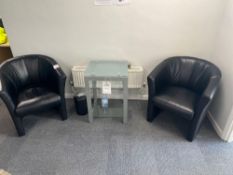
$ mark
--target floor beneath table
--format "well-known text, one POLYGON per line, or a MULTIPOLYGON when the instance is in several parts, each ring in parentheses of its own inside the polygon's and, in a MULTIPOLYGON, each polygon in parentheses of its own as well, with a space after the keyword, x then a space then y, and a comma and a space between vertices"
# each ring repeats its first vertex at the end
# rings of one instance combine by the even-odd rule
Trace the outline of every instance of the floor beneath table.
POLYGON ((9 115, 4 105, 0 105, 0 167, 8 171, 14 175, 129 175, 193 175, 207 174, 216 175, 228 175, 233 173, 233 144, 226 143, 220 140, 211 126, 208 120, 206 120, 197 137, 192 143, 188 142, 184 137, 186 122, 168 113, 161 113, 153 123, 148 123, 145 118, 146 114, 146 102, 140 101, 129 101, 129 122, 123 126, 120 118, 115 118, 111 119, 101 118, 95 119, 92 124, 87 122, 87 116, 77 116, 74 109, 72 100, 68 100, 69 120, 62 122, 55 110, 46 113, 35 115, 25 118, 26 136, 20 138, 16 136, 16 132, 9 115))

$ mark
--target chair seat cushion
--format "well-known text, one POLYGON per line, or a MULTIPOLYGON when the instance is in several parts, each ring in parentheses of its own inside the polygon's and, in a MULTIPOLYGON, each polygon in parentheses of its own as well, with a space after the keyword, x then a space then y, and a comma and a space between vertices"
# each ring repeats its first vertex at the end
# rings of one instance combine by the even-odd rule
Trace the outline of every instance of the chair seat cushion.
POLYGON ((61 98, 59 95, 45 88, 41 87, 35 87, 37 88, 32 88, 26 89, 19 94, 17 101, 16 114, 20 116, 23 116, 33 112, 37 112, 51 108, 56 106, 60 104, 61 98))
POLYGON ((154 100, 154 104, 160 108, 181 114, 183 114, 184 117, 190 120, 193 118, 196 101, 198 100, 199 96, 197 95, 193 92, 185 88, 172 86, 164 89, 154 97, 153 102, 154 100))

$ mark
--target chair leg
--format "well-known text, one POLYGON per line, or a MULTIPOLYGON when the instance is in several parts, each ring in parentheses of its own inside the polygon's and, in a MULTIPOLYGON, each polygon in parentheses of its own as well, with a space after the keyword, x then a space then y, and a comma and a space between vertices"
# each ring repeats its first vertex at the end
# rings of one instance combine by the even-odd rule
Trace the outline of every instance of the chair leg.
POLYGON ((18 134, 18 136, 24 136, 25 134, 25 130, 23 124, 23 119, 19 117, 12 117, 12 119, 18 134))
POLYGON ((197 133, 196 134, 193 130, 189 130, 188 134, 186 138, 188 141, 192 142, 194 139, 197 133))
POLYGON ((66 103, 64 102, 60 105, 59 110, 61 117, 62 120, 66 120, 68 118, 67 115, 66 103))
POLYGON ((160 109, 156 107, 152 104, 148 104, 147 111, 147 121, 149 122, 153 122, 153 121, 157 116, 160 112, 160 109))
POLYGON ((203 119, 202 119, 198 121, 195 121, 195 120, 190 123, 190 127, 188 131, 187 140, 191 142, 194 140, 200 129, 203 119))

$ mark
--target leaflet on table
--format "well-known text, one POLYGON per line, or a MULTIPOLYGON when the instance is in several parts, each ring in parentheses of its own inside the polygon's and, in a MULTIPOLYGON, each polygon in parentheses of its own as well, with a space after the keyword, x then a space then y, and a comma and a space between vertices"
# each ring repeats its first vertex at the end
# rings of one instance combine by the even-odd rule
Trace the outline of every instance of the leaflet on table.
POLYGON ((110 95, 111 93, 111 82, 109 81, 103 81, 102 84, 102 94, 106 94, 110 95))

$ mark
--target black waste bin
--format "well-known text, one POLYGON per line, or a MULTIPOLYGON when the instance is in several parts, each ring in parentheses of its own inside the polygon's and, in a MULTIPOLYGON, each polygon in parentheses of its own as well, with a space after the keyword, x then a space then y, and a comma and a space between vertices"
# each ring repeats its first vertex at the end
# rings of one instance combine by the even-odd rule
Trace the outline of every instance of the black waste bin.
POLYGON ((87 102, 85 94, 81 93, 77 94, 74 98, 74 99, 76 111, 78 115, 86 115, 88 111, 87 110, 87 102))

